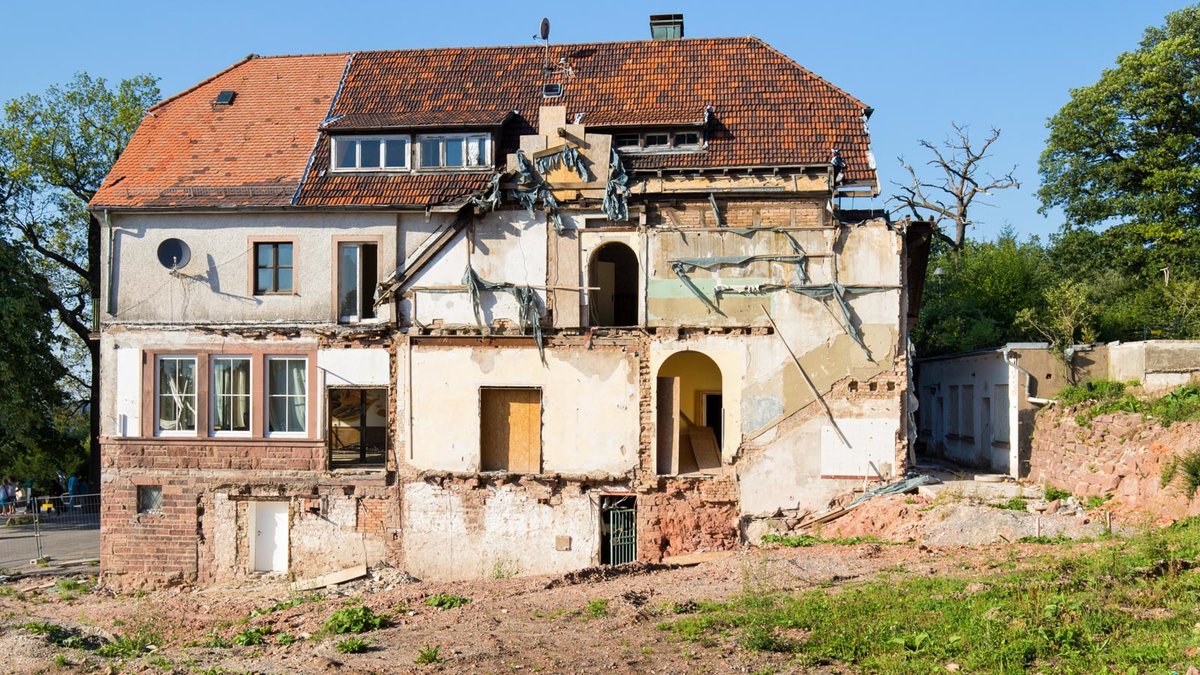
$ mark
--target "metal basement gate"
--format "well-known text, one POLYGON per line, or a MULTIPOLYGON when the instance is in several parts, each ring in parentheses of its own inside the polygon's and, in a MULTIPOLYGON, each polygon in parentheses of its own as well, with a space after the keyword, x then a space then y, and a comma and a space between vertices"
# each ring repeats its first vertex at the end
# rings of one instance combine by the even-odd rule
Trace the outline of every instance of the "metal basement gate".
POLYGON ((601 563, 616 565, 635 561, 637 556, 636 503, 634 496, 613 496, 601 496, 601 512, 602 516, 601 529, 601 563))

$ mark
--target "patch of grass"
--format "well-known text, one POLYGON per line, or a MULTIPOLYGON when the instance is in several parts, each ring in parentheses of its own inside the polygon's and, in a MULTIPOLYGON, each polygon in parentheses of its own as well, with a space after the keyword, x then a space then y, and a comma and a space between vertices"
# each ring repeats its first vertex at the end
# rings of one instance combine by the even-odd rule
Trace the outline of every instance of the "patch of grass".
POLYGON ((275 638, 275 644, 282 646, 289 646, 297 642, 297 638, 289 633, 280 633, 275 638))
POLYGON ((205 640, 197 645, 214 649, 224 649, 231 647, 231 642, 219 634, 218 629, 214 628, 207 633, 205 640))
POLYGON ((471 602, 471 599, 463 596, 448 594, 439 594, 428 597, 424 604, 444 610, 460 607, 471 602))
POLYGON ((1085 402, 1106 403, 1120 399, 1125 395, 1127 383, 1103 379, 1099 379, 1065 387, 1059 393, 1057 399, 1062 406, 1074 406, 1085 402))
POLYGON ((437 645, 421 646, 414 662, 419 665, 436 664, 444 662, 440 655, 440 646, 437 645))
POLYGON ((7 597, 15 599, 19 601, 24 601, 27 599, 25 594, 10 586, 0 586, 0 597, 7 597))
POLYGON ((45 636, 47 642, 53 646, 60 647, 91 650, 100 647, 101 641, 97 638, 83 635, 79 630, 44 621, 35 621, 27 623, 22 626, 26 631, 32 634, 45 636))
POLYGON ((585 610, 587 615, 592 618, 603 618, 608 616, 609 608, 609 601, 606 599, 593 599, 588 602, 585 610))
POLYGON ((1082 503, 1085 509, 1091 510, 1099 508, 1112 498, 1112 494, 1106 494, 1104 495, 1089 495, 1082 500, 1082 503))
POLYGON ((57 654, 53 657, 52 661, 56 667, 64 668, 70 665, 70 663, 64 654, 57 654))
POLYGON ((1018 538, 1018 543, 1033 544, 1062 544, 1071 542, 1072 539, 1060 533, 1052 537, 1044 535, 1034 536, 1032 535, 1018 538))
POLYGON ((388 625, 388 617, 377 615, 368 607, 360 605, 341 609, 334 612, 324 624, 324 628, 327 632, 335 634, 360 633, 372 631, 388 625))
POLYGON ((1098 545, 1073 547, 1057 556, 1025 556, 1016 569, 950 576, 916 576, 840 587, 836 594, 813 589, 799 593, 753 592, 669 621, 665 626, 684 640, 702 643, 733 635, 744 649, 790 651, 806 663, 824 663, 855 672, 944 672, 946 663, 958 663, 963 672, 1015 673, 1028 672, 1183 672, 1190 660, 1185 651, 1200 645, 1196 605, 1200 592, 1200 575, 1187 568, 1200 552, 1200 519, 1192 519, 1168 528, 1098 545), (792 634, 804 634, 802 641, 788 639, 792 634))
POLYGON ((248 628, 235 635, 231 641, 234 646, 255 646, 264 644, 267 633, 267 629, 260 627, 248 628))
POLYGON ((161 670, 169 672, 174 670, 174 665, 172 661, 161 655, 156 654, 147 660, 148 664, 161 670))
POLYGON ((1164 465, 1161 477, 1161 486, 1165 488, 1178 477, 1180 481, 1180 489, 1190 500, 1200 486, 1200 446, 1173 457, 1164 465))
POLYGON ((1026 499, 1022 497, 1014 497, 1005 502, 988 504, 993 507, 1004 510, 1022 511, 1026 511, 1028 505, 1026 499))
POLYGON ((370 648, 370 644, 366 639, 354 637, 342 640, 337 643, 336 648, 340 653, 349 654, 357 654, 367 652, 370 648))
POLYGON ((1071 493, 1065 490, 1048 485, 1044 489, 1044 497, 1046 501, 1065 500, 1071 496, 1071 493))
POLYGON ((772 543, 787 547, 808 547, 820 544, 849 545, 858 545, 866 543, 883 544, 888 543, 872 537, 826 538, 805 534, 791 536, 769 534, 761 538, 762 543, 772 543))
POLYGON ((116 635, 111 642, 99 648, 96 653, 101 656, 112 658, 135 658, 144 654, 152 648, 162 644, 162 637, 148 625, 144 624, 136 628, 134 632, 123 635, 116 635))
POLYGON ((257 608, 250 612, 250 616, 253 617, 270 614, 305 604, 317 602, 323 599, 323 596, 317 593, 300 595, 295 596, 286 601, 279 602, 265 608, 257 608))
POLYGON ((1064 389, 1059 395, 1059 401, 1064 405, 1076 405, 1087 402, 1091 403, 1076 415, 1076 422, 1082 426, 1088 425, 1098 415, 1116 412, 1140 413, 1156 419, 1164 426, 1169 426, 1173 423, 1200 418, 1200 384, 1189 384, 1181 386, 1161 397, 1154 399, 1142 399, 1127 391, 1125 383, 1100 380, 1064 389))

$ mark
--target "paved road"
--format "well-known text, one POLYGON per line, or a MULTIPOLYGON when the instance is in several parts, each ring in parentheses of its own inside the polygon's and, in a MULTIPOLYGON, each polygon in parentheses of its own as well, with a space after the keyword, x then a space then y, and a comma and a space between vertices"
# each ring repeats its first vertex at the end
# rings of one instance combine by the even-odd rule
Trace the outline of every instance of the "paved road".
MULTIPOLYGON (((72 514, 70 518, 44 515, 40 527, 42 542, 42 555, 55 560, 69 560, 99 557, 99 518, 97 514, 72 514)), ((37 546, 34 524, 0 526, 0 568, 16 571, 20 568, 29 568, 29 562, 37 557, 37 546)), ((0 525, 4 525, 4 520, 0 518, 0 525)))

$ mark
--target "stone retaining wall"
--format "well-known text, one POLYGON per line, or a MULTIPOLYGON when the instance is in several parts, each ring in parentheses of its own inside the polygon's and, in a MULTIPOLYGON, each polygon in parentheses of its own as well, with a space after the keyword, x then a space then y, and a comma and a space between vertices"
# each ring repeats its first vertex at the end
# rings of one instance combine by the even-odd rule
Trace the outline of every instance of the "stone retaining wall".
POLYGON ((1200 515, 1200 494, 1189 499, 1180 491, 1178 479, 1166 488, 1161 486, 1162 469, 1174 456, 1200 447, 1200 422, 1177 423, 1166 427, 1135 413, 1114 413, 1097 416, 1089 425, 1081 426, 1074 421, 1081 408, 1055 408, 1041 411, 1037 416, 1032 441, 1029 480, 1069 491, 1078 497, 1111 495, 1108 505, 1115 519, 1129 523, 1152 522, 1159 525, 1192 515, 1200 515))

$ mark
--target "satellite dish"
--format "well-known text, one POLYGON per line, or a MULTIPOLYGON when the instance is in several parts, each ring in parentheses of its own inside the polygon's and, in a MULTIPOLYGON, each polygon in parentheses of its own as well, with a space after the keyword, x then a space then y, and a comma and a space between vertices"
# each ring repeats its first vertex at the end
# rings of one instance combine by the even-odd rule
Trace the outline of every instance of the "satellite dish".
POLYGON ((540 25, 540 30, 539 34, 541 40, 548 40, 550 32, 550 23, 548 18, 543 18, 540 25))
POLYGON ((157 259, 166 269, 175 270, 185 267, 190 260, 190 250, 187 244, 181 240, 176 238, 168 238, 160 243, 157 250, 157 259))

